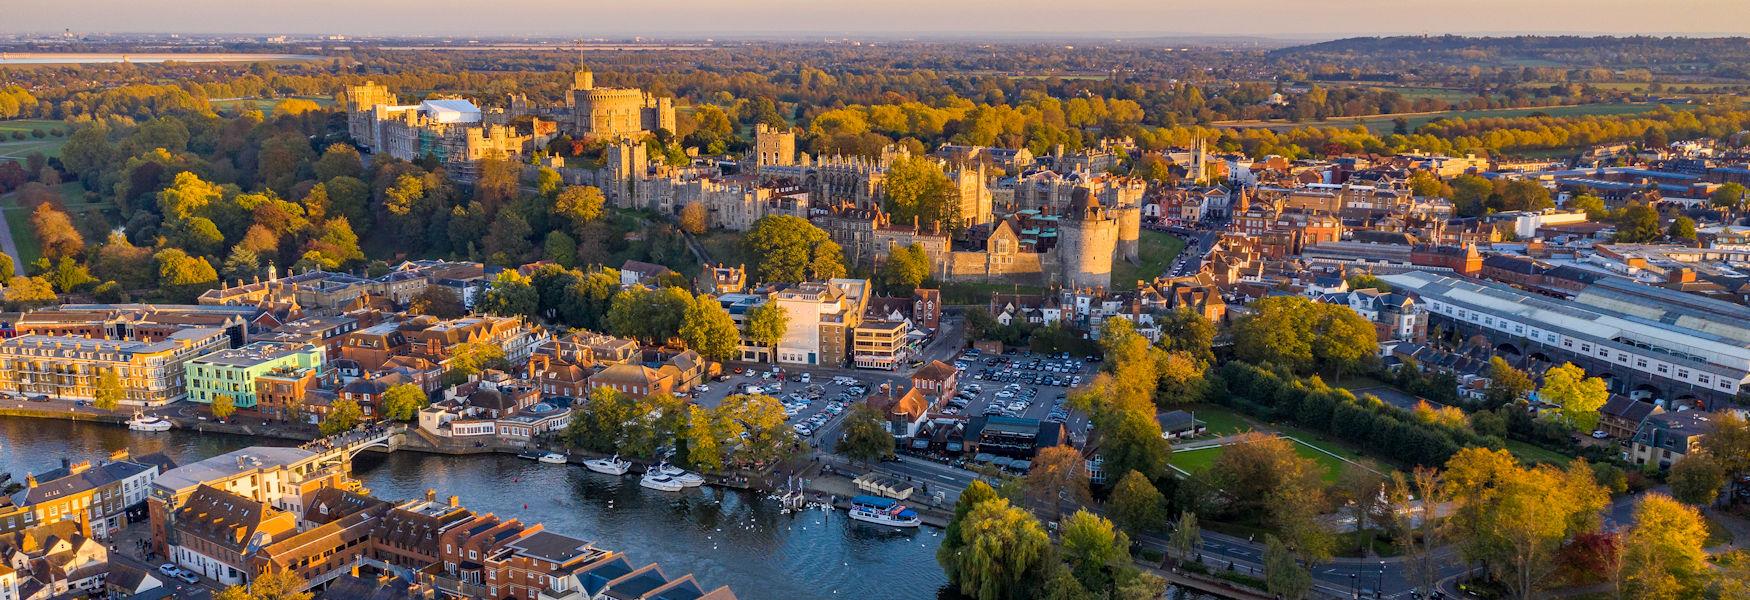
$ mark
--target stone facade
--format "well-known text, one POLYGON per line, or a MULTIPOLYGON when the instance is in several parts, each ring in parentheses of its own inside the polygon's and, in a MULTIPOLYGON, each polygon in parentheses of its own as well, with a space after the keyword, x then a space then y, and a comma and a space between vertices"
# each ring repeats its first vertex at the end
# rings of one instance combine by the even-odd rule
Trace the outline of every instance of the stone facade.
POLYGON ((596 87, 593 80, 593 73, 585 68, 575 73, 572 87, 568 95, 571 110, 569 124, 574 135, 587 139, 609 139, 625 136, 641 138, 659 129, 675 132, 675 112, 672 98, 656 97, 640 89, 596 87))

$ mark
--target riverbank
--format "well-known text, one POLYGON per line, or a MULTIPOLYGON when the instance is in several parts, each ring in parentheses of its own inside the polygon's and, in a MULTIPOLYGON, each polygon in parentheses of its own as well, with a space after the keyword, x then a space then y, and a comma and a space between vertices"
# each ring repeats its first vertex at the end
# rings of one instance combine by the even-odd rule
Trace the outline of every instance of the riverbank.
MULTIPOLYGON (((431 489, 443 497, 456 495, 469 510, 530 523, 622 553, 638 564, 658 563, 667 571, 691 573, 708 586, 728 585, 745 600, 774 600, 782 598, 935 598, 947 580, 934 558, 943 534, 935 528, 898 529, 851 520, 845 511, 807 510, 785 512, 767 493, 711 485, 670 493, 641 487, 637 476, 615 476, 519 458, 509 451, 471 451, 461 455, 410 449, 391 453, 365 452, 354 458, 354 475, 373 496, 390 500, 422 498, 431 489)), ((0 470, 17 478, 58 468, 62 459, 99 460, 125 448, 137 456, 159 453, 181 465, 255 445, 296 445, 276 439, 183 429, 154 433, 131 431, 122 426, 86 420, 0 418, 0 470)))

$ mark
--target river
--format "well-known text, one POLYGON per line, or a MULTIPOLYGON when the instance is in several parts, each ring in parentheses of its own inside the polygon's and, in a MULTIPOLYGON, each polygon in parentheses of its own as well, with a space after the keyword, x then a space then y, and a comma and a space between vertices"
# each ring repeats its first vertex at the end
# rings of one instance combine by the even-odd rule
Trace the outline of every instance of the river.
MULTIPOLYGON (((802 598, 936 598, 947 581, 933 557, 942 531, 926 527, 908 532, 851 521, 840 511, 806 511, 790 515, 780 514, 775 503, 750 494, 702 487, 677 494, 644 489, 632 477, 618 478, 592 473, 579 467, 548 465, 507 455, 446 456, 399 452, 389 455, 365 453, 354 462, 355 475, 376 496, 387 499, 414 498, 434 487, 440 497, 455 495, 470 509, 542 523, 550 530, 591 541, 598 546, 627 553, 635 563, 657 562, 671 575, 690 572, 707 588, 728 584, 739 597, 751 600, 802 598)), ((57 467, 62 458, 97 460, 125 447, 137 455, 161 451, 182 465, 249 445, 286 445, 242 436, 175 431, 155 434, 132 432, 116 426, 42 419, 0 418, 0 470, 18 478, 57 467)))

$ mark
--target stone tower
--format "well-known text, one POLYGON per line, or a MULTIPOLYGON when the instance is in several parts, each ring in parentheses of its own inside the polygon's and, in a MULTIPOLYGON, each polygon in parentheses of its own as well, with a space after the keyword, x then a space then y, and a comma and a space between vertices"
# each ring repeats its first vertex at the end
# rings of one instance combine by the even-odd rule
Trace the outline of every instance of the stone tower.
POLYGON ((755 128, 755 170, 770 166, 787 166, 794 165, 796 161, 796 136, 793 130, 786 128, 776 128, 760 122, 755 128))
POLYGON ((1203 185, 1207 184, 1207 158, 1206 143, 1203 137, 1198 137, 1195 144, 1193 165, 1194 171, 1192 174, 1193 181, 1198 185, 1203 185))
POLYGON ((1117 219, 1092 198, 1091 191, 1084 187, 1078 187, 1073 192, 1069 210, 1059 219, 1057 247, 1053 250, 1056 255, 1063 285, 1070 288, 1110 287, 1111 283, 1113 260, 1117 247, 1119 225, 1117 219))
POLYGON ((649 169, 649 161, 646 146, 640 141, 625 137, 608 146, 604 153, 606 160, 606 185, 601 186, 608 202, 623 208, 636 208, 635 187, 638 182, 647 176, 649 169))
POLYGON ((1141 214, 1141 205, 1134 202, 1127 203, 1121 202, 1113 210, 1117 223, 1117 229, 1116 260, 1123 260, 1134 264, 1139 262, 1139 249, 1141 214))
POLYGON ((981 162, 975 167, 965 167, 949 174, 957 187, 960 201, 959 217, 963 226, 983 225, 993 221, 993 195, 987 184, 988 174, 985 163, 981 162))

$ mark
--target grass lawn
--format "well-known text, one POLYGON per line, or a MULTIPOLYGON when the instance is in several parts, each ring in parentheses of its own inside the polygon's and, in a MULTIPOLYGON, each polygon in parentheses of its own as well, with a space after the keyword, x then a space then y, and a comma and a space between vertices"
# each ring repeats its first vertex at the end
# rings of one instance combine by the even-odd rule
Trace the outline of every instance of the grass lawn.
POLYGON ((1162 232, 1144 229, 1140 233, 1138 248, 1138 265, 1120 260, 1113 265, 1112 285, 1113 289, 1128 289, 1138 280, 1151 280, 1164 274, 1171 263, 1185 248, 1186 242, 1181 238, 1162 232))
MULTIPOLYGON (((243 98, 214 101, 210 103, 216 111, 228 114, 238 114, 247 110, 259 110, 265 114, 271 114, 275 107, 286 98, 243 98)), ((330 97, 298 97, 301 99, 313 101, 320 106, 326 108, 332 107, 336 101, 330 97)))
POLYGON ((1525 463, 1548 463, 1560 467, 1564 467, 1573 460, 1573 457, 1562 454, 1518 440, 1508 440, 1505 448, 1525 463))
POLYGON ((10 159, 22 162, 32 153, 40 153, 49 157, 57 157, 71 130, 65 122, 40 119, 18 119, 16 120, 0 121, 0 160, 10 159), (42 138, 31 137, 30 132, 36 129, 47 131, 59 130, 64 133, 61 137, 50 136, 42 138), (22 140, 17 140, 12 137, 13 132, 22 132, 26 137, 22 140))
POLYGON ((1231 435, 1256 428, 1241 415, 1228 409, 1211 405, 1200 405, 1193 407, 1188 407, 1184 409, 1194 414, 1195 418, 1204 422, 1207 429, 1206 436, 1219 437, 1231 435))
MULTIPOLYGON (((1173 452, 1169 461, 1171 465, 1192 474, 1200 473, 1210 468, 1226 448, 1216 447, 1173 452)), ((1295 444, 1297 454, 1318 463, 1324 470, 1323 481, 1334 482, 1344 469, 1352 466, 1342 458, 1356 460, 1347 456, 1340 458, 1303 441, 1295 444)))

